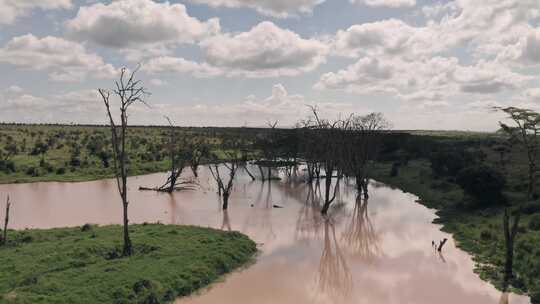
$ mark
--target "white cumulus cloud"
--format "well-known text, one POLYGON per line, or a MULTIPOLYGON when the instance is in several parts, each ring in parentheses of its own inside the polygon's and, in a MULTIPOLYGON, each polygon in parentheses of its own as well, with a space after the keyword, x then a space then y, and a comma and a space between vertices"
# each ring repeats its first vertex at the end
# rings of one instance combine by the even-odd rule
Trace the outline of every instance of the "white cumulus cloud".
POLYGON ((226 34, 209 38, 201 43, 205 59, 210 65, 227 70, 229 75, 244 75, 250 77, 292 76, 313 70, 325 61, 328 49, 327 45, 315 39, 304 39, 294 32, 277 26, 271 22, 262 22, 246 32, 235 34, 226 34))
POLYGON ((147 44, 170 43, 193 43, 220 31, 219 19, 214 18, 204 22, 188 15, 186 8, 183 4, 171 4, 167 2, 160 3, 149 0, 118 0, 109 4, 97 3, 90 6, 80 7, 76 17, 70 20, 66 24, 71 35, 77 38, 90 41, 110 48, 136 48, 147 44))
POLYGON ((312 13, 314 7, 326 1, 324 0, 189 0, 193 3, 205 4, 214 7, 245 8, 255 9, 258 12, 264 15, 280 18, 285 18, 298 15, 299 14, 308 14, 312 13))
POLYGON ((49 75, 53 80, 66 81, 74 81, 83 79, 89 75, 95 78, 110 78, 117 74, 117 70, 110 64, 106 64, 100 56, 88 52, 85 47, 75 42, 52 36, 48 36, 41 38, 35 36, 31 34, 14 37, 2 48, 0 48, 0 63, 5 63, 13 65, 23 69, 34 70, 47 70, 51 73, 49 75))
POLYGON ((68 9, 72 7, 71 0, 0 0, 0 25, 6 25, 13 24, 17 18, 30 14, 32 10, 37 9, 47 10, 62 9, 68 9))

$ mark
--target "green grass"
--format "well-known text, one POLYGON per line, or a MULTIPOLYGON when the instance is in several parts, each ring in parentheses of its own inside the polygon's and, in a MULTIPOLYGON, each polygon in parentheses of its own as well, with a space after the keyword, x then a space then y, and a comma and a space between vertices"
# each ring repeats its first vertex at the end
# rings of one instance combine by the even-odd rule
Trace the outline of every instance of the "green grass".
POLYGON ((130 258, 118 258, 121 247, 121 226, 92 227, 84 232, 80 227, 43 230, 10 231, 8 245, 0 248, 0 302, 5 303, 153 303, 172 302, 176 297, 186 295, 218 279, 222 275, 235 269, 251 261, 256 251, 256 244, 245 236, 236 232, 225 232, 206 228, 152 224, 153 225, 131 225, 130 230, 135 252, 130 258))

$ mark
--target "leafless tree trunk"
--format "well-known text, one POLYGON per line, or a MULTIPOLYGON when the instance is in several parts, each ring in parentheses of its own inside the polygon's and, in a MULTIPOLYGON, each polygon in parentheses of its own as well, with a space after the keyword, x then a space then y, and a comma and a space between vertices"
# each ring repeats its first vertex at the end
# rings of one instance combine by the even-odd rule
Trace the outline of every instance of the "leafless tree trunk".
POLYGON ((503 283, 504 286, 508 286, 509 282, 514 278, 513 269, 513 264, 514 246, 515 240, 518 230, 519 223, 521 216, 521 212, 518 211, 517 215, 514 218, 514 220, 510 228, 510 216, 508 210, 509 209, 505 209, 503 217, 503 225, 505 241, 506 254, 505 265, 505 269, 503 283))
POLYGON ((235 162, 225 163, 222 165, 229 170, 228 182, 224 182, 224 180, 220 173, 219 164, 217 163, 209 165, 210 170, 213 177, 217 184, 218 188, 218 193, 221 195, 223 203, 222 207, 223 211, 228 209, 228 203, 229 199, 233 186, 233 182, 239 165, 235 162))
POLYGON ((106 108, 108 118, 111 131, 111 142, 113 150, 114 169, 118 190, 122 201, 123 211, 123 237, 124 241, 123 248, 123 256, 130 256, 132 252, 132 244, 129 236, 128 203, 128 189, 127 185, 128 169, 128 154, 126 140, 128 133, 128 110, 130 106, 136 103, 146 104, 144 98, 149 94, 141 84, 140 81, 135 79, 135 75, 139 68, 138 66, 129 76, 126 76, 126 68, 122 69, 119 81, 115 81, 116 88, 112 90, 112 94, 119 98, 120 120, 120 126, 117 126, 111 111, 111 91, 104 89, 98 89, 106 108))
POLYGON ((9 220, 10 207, 11 205, 9 194, 7 197, 6 203, 5 214, 3 235, 1 241, 2 246, 7 244, 7 232, 9 220))

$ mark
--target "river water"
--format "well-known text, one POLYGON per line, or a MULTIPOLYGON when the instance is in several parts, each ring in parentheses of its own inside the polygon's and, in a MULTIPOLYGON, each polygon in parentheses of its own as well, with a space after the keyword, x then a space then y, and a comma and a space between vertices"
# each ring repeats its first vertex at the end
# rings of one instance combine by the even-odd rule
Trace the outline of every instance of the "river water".
MULTIPOLYGON (((243 232, 257 242, 260 252, 255 263, 245 269, 226 276, 223 281, 201 291, 190 297, 179 299, 177 303, 205 304, 216 303, 253 304, 279 303, 290 304, 324 303, 347 304, 437 304, 456 303, 463 304, 530 303, 527 297, 501 293, 473 273, 474 264, 468 254, 456 248, 451 235, 440 231, 441 225, 431 224, 435 216, 434 212, 415 202, 417 197, 375 182, 370 183, 370 200, 356 200, 353 188, 345 185, 341 187, 328 219, 322 218, 318 212, 322 189, 294 180, 275 181, 263 183, 259 181, 252 182, 243 172, 239 173, 227 212, 222 212, 213 181, 207 168, 200 168, 197 191, 185 191, 169 194, 138 190, 138 186, 157 186, 165 180, 165 174, 154 174, 129 178, 130 223, 157 222, 175 224, 196 225, 243 232), (431 247, 432 240, 439 241, 444 238, 449 239, 440 255, 431 247)), ((0 185, 0 202, 5 200, 5 195, 9 193, 13 202, 10 227, 15 229, 78 226, 85 223, 102 224, 121 223, 121 205, 114 179, 79 183, 44 183, 0 185)))

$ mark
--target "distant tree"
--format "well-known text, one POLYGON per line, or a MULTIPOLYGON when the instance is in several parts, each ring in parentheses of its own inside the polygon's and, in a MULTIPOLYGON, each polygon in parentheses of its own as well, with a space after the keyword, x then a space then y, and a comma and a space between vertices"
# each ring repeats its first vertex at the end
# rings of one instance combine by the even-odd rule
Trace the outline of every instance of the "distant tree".
POLYGON ((141 84, 140 80, 135 80, 135 75, 139 68, 138 66, 129 76, 126 76, 126 69, 122 68, 119 81, 115 82, 116 88, 111 91, 104 89, 98 89, 104 103, 109 121, 111 133, 111 141, 113 153, 114 167, 114 171, 120 196, 122 200, 123 212, 123 256, 130 256, 132 252, 132 244, 129 236, 128 203, 127 185, 128 169, 128 153, 127 149, 128 113, 129 108, 134 104, 139 103, 146 104, 145 97, 149 94, 141 84), (111 111, 111 93, 119 99, 120 123, 118 127, 111 111))
POLYGON ((4 148, 5 152, 4 156, 4 160, 7 160, 18 153, 19 151, 17 144, 14 142, 9 142, 4 148))
POLYGON ((40 140, 36 142, 30 154, 33 155, 41 155, 41 159, 44 160, 44 157, 48 150, 49 150, 49 146, 45 143, 42 141, 40 140))
POLYGON ((513 126, 500 122, 500 126, 505 133, 509 135, 511 141, 516 141, 524 148, 527 154, 528 164, 528 179, 527 198, 530 200, 535 192, 536 176, 538 172, 537 161, 538 151, 540 148, 540 143, 539 139, 540 133, 540 114, 531 110, 514 107, 499 108, 497 109, 507 114, 509 119, 515 124, 513 126))

